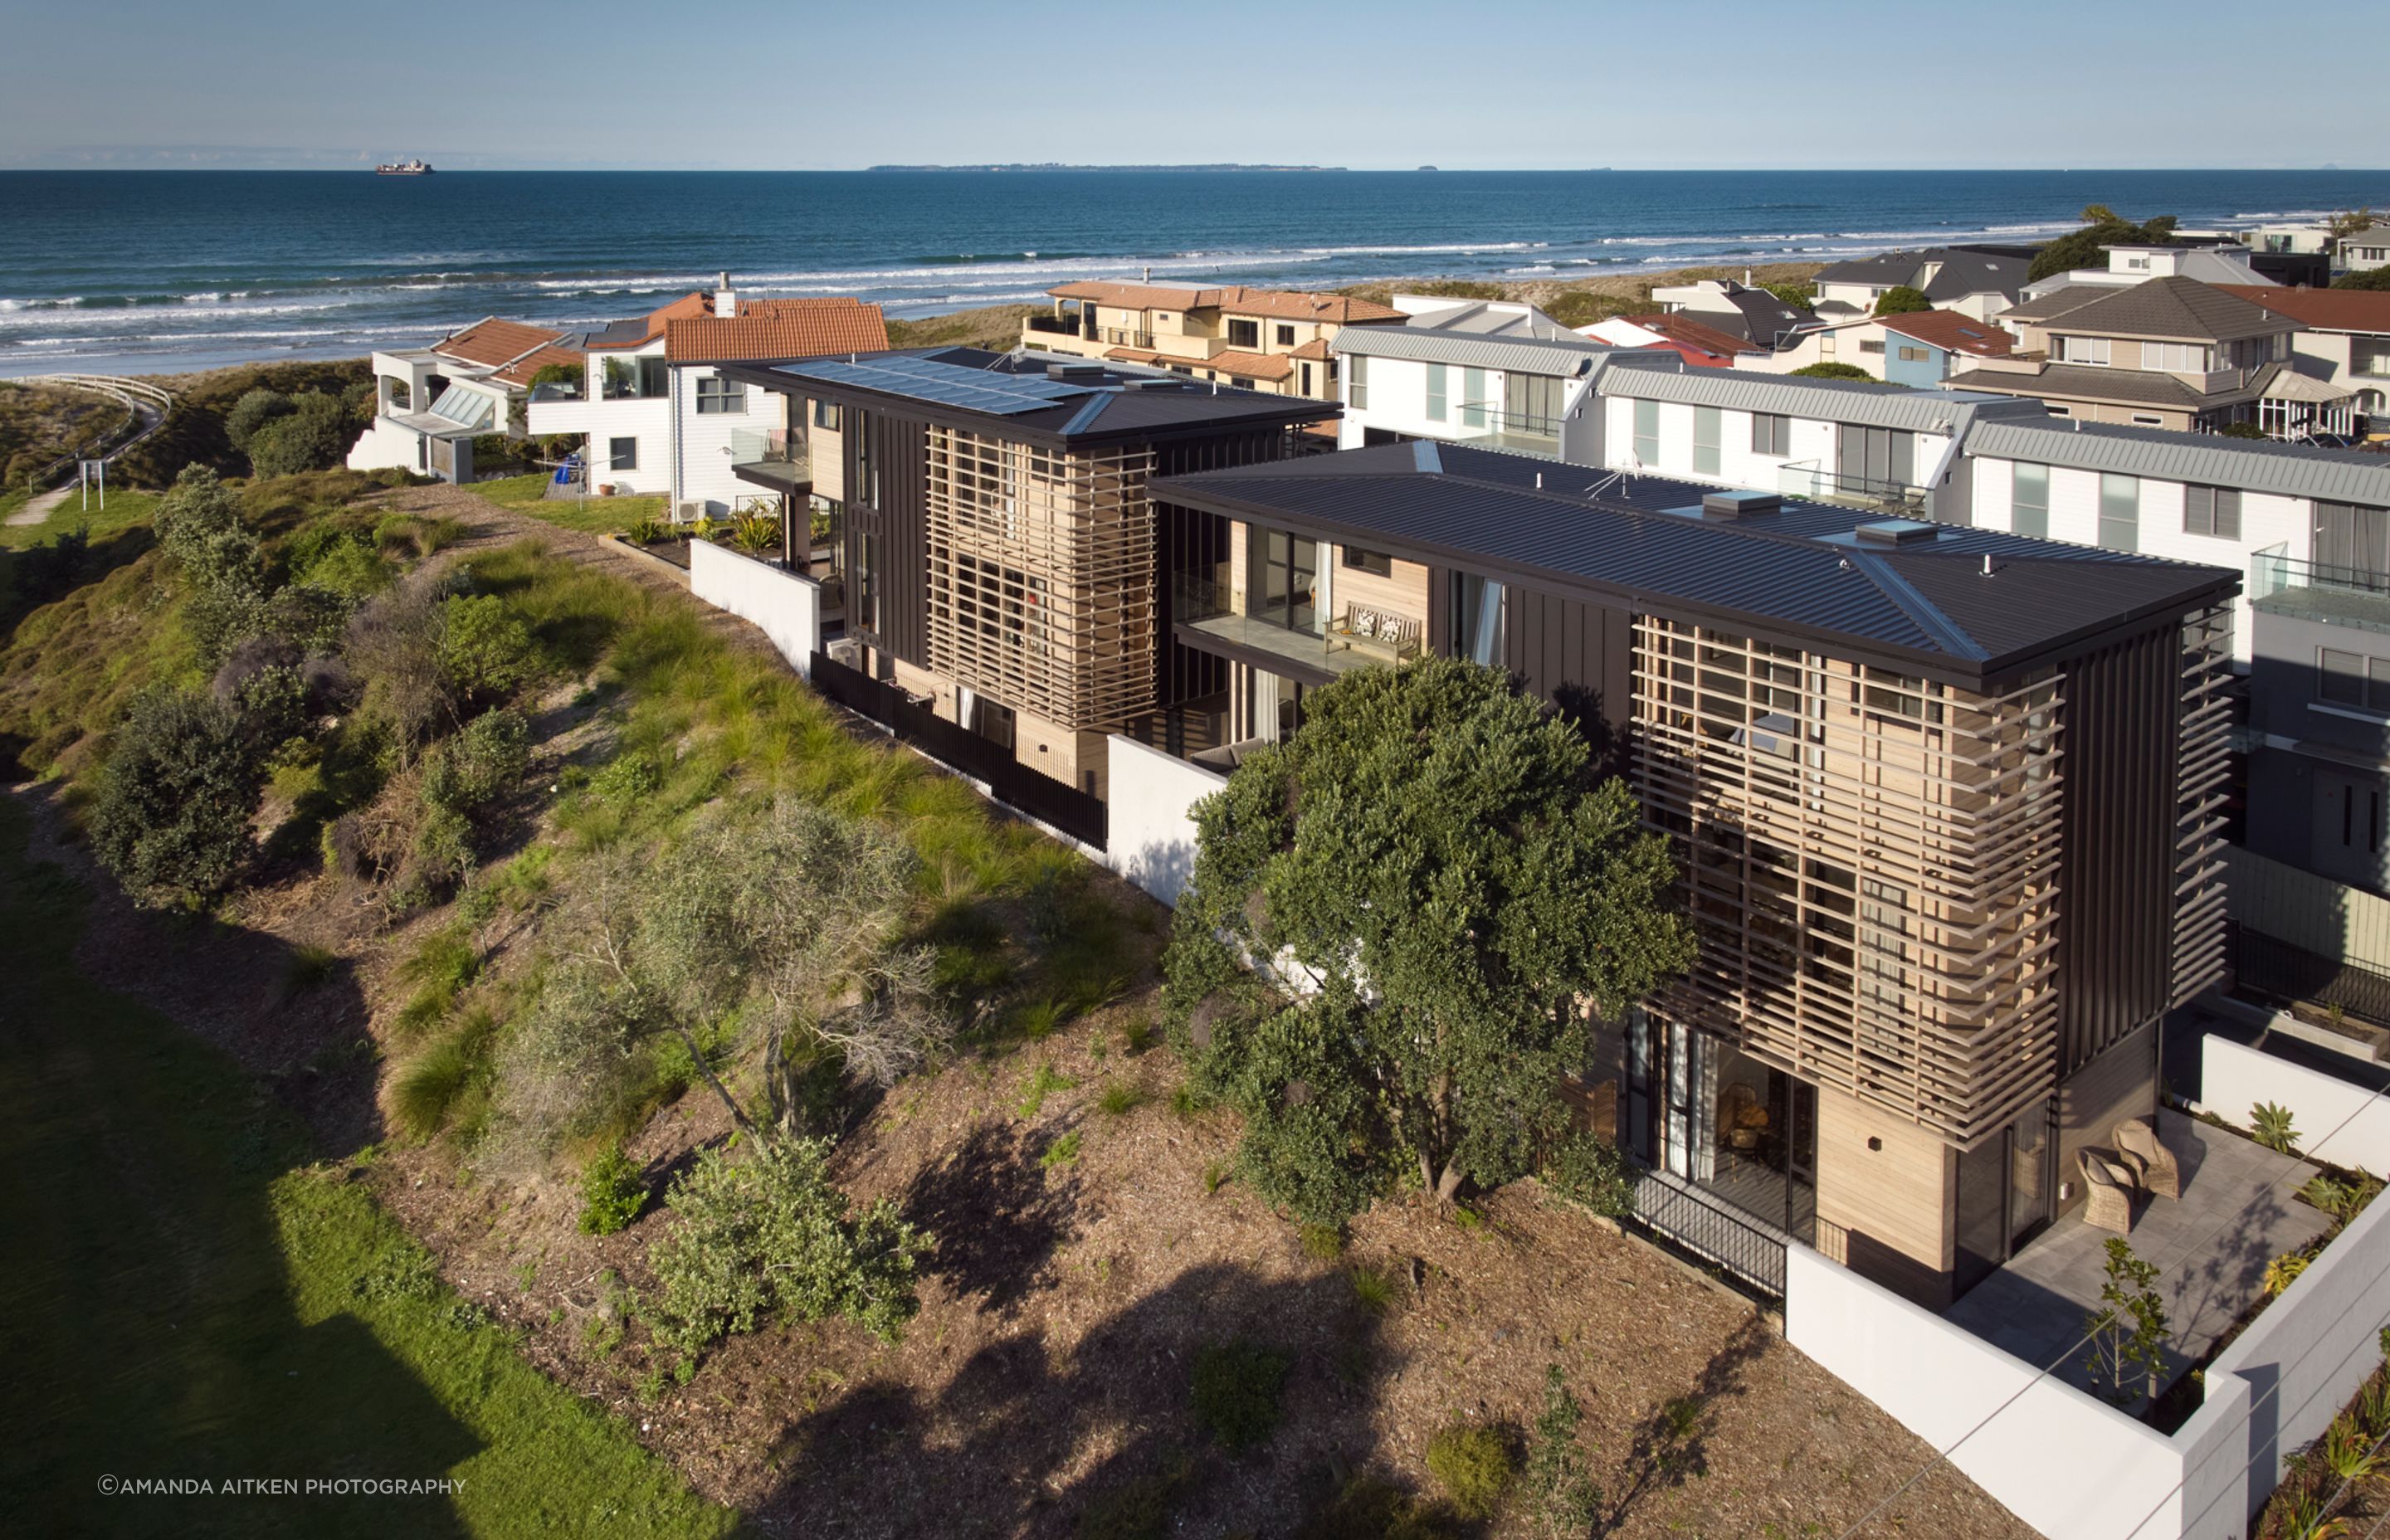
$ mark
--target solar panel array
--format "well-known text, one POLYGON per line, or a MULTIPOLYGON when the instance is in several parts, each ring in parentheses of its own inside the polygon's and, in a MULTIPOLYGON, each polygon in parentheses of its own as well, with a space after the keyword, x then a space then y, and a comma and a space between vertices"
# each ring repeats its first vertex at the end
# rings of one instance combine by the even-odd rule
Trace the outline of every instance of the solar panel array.
POLYGON ((1042 377, 1008 375, 917 356, 865 361, 812 360, 782 366, 780 372, 830 383, 878 391, 944 405, 998 416, 1009 416, 1053 407, 1101 388, 1081 383, 1068 383, 1042 377))

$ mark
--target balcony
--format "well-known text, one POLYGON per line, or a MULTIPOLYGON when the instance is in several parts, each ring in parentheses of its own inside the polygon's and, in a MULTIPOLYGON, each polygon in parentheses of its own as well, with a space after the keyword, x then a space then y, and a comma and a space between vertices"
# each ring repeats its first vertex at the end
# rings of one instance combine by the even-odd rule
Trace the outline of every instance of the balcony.
POLYGON ((1033 314, 1025 318, 1024 325, 1027 331, 1034 333, 1093 340, 1094 328, 1090 326, 1083 326, 1076 316, 1056 316, 1033 314))
POLYGON ((2261 552, 2254 556, 2248 595, 2255 610, 2294 619, 2390 634, 2390 574, 2303 560, 2283 555, 2261 552))
POLYGON ((1928 496, 1926 488, 1889 480, 1847 475, 1820 468, 1814 461, 1780 467, 1779 491, 1785 496, 1836 506, 1916 514, 1923 510, 1928 496))
POLYGON ((533 404, 579 403, 588 398, 584 384, 578 381, 550 381, 532 388, 527 400, 533 404))
MULTIPOLYGON (((1286 665, 1293 674, 1306 680, 1326 680, 1395 660, 1396 653, 1361 642, 1330 625, 1307 603, 1292 609, 1293 629, 1272 619, 1235 612, 1229 589, 1214 578, 1182 572, 1174 577, 1174 623, 1180 633, 1216 639, 1249 654, 1261 654, 1286 665)), ((1415 638, 1424 636, 1424 627, 1414 618, 1404 618, 1415 638)))
POLYGON ((1152 351, 1154 335, 1150 331, 1118 327, 1098 327, 1099 340, 1108 346, 1152 351))
POLYGON ((733 430, 729 450, 733 474, 741 480, 782 494, 809 489, 812 481, 808 442, 801 435, 793 435, 787 430, 733 430))
POLYGON ((1555 459, 1561 457, 1561 419, 1508 411, 1489 403, 1479 404, 1462 404, 1454 414, 1458 426, 1451 442, 1515 454, 1555 459))

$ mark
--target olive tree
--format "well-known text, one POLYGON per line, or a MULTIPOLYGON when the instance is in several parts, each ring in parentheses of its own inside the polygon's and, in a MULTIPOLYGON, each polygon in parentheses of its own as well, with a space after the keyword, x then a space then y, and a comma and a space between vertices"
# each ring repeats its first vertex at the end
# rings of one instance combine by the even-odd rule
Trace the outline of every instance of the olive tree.
POLYGON ((1466 1180, 1492 1186, 1523 1174, 1564 1121, 1559 1078, 1587 1060, 1591 1011, 1613 1020, 1693 956, 1690 929, 1671 905, 1674 865, 1663 839, 1643 831, 1625 787, 1598 775, 1587 741, 1573 725, 1523 697, 1499 671, 1433 658, 1399 670, 1365 669, 1306 698, 1307 721, 1291 741, 1249 755, 1221 791, 1197 806, 1197 861, 1165 959, 1168 1018, 1199 1086, 1236 1106, 1246 1120, 1239 1164, 1258 1190, 1309 1220, 1336 1223, 1365 1206, 1406 1173, 1446 1201, 1466 1180), (1241 969, 1257 958, 1282 985, 1273 989, 1241 969))

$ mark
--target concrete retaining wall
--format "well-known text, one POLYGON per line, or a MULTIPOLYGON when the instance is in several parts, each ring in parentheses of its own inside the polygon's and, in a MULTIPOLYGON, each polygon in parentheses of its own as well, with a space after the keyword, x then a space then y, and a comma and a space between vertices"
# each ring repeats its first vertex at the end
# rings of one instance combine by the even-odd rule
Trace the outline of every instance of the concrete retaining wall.
POLYGON ((695 596, 761 628, 800 675, 810 675, 813 655, 821 646, 821 600, 819 584, 705 540, 690 542, 689 586, 695 596))

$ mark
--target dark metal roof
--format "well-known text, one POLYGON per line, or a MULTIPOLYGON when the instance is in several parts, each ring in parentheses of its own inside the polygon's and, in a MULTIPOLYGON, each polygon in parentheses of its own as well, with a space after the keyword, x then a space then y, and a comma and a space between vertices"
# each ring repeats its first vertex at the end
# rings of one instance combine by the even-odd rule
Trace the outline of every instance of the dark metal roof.
POLYGON ((1857 283, 1916 287, 1934 301, 1957 300, 1977 292, 1998 292, 2013 297, 2026 283, 2030 258, 1962 248, 1933 248, 1921 250, 1893 252, 1831 264, 1817 276, 1816 283, 1857 283), (1937 265, 1933 278, 1921 283, 1928 264, 1937 265))
POLYGON ((2229 597, 2239 586, 2237 571, 1959 526, 1933 525, 1926 536, 1895 544, 1857 533, 1881 514, 1786 499, 1779 511, 1724 520, 1700 515, 1710 488, 1421 441, 1166 479, 1150 484, 1156 499, 1492 575, 1644 612, 1719 624, 1972 687, 2079 651, 2093 639, 2229 597))
POLYGON ((2279 365, 2266 365, 2252 373, 2242 385, 2205 393, 2173 374, 2098 366, 2049 364, 2034 372, 1981 366, 1947 377, 1946 385, 1955 391, 2008 393, 2047 400, 2081 400, 2160 406, 2191 412, 2258 398, 2279 365))
POLYGON ((1199 383, 1176 374, 1041 353, 997 353, 964 346, 747 366, 725 365, 717 372, 773 390, 860 406, 898 409, 929 420, 964 424, 1005 437, 1072 443, 1132 441, 1330 420, 1342 415, 1338 404, 1199 383))

